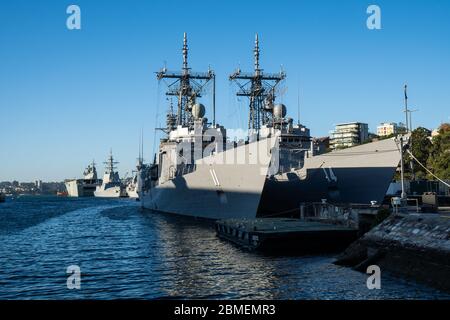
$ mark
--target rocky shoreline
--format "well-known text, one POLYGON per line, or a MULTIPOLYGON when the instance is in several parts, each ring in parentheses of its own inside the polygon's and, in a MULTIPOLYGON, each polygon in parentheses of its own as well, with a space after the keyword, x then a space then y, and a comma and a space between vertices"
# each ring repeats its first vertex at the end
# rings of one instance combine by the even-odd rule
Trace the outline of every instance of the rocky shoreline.
POLYGON ((445 291, 450 292, 450 214, 398 214, 392 215, 347 248, 337 259, 335 263, 341 265, 352 267, 364 273, 369 265, 378 265, 381 269, 397 275, 415 280, 445 291))

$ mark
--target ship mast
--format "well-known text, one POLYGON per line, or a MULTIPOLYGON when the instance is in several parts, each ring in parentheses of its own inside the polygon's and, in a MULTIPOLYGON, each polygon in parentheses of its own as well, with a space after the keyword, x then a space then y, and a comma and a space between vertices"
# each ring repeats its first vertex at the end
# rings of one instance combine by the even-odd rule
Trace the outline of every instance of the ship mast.
MULTIPOLYGON (((171 72, 164 68, 160 71, 156 73, 158 80, 166 79, 174 82, 168 83, 167 84, 168 89, 165 95, 172 96, 177 96, 178 102, 176 117, 176 126, 191 127, 193 124, 192 107, 196 102, 196 98, 200 98, 205 87, 211 80, 215 81, 215 73, 209 69, 206 73, 192 72, 188 64, 188 51, 187 34, 184 33, 182 53, 183 57, 182 72, 171 72)), ((212 93, 215 97, 215 92, 212 93)), ((169 131, 172 130, 168 128, 169 131)))
POLYGON ((112 153, 112 148, 110 151, 110 154, 107 161, 105 162, 104 162, 106 169, 108 172, 109 173, 114 173, 114 171, 116 168, 116 166, 114 166, 120 162, 118 162, 114 161, 112 153))
POLYGON ((141 128, 141 131, 139 145, 139 149, 138 166, 137 164, 138 170, 141 167, 144 161, 143 156, 144 152, 143 151, 143 128, 141 128))
POLYGON ((255 36, 254 59, 254 73, 242 73, 240 69, 237 69, 229 78, 229 80, 234 82, 238 85, 239 89, 236 95, 249 97, 249 119, 248 126, 249 132, 258 134, 262 125, 268 124, 273 122, 273 115, 272 111, 275 98, 275 88, 286 76, 282 70, 277 74, 265 74, 260 67, 260 61, 259 63, 260 53, 258 33, 255 36))

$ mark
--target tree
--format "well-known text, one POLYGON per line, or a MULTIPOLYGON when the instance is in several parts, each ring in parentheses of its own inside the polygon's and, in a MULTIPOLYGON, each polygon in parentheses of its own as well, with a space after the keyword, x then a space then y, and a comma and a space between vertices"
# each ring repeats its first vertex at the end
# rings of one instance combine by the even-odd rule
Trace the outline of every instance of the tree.
POLYGON ((439 128, 439 133, 442 133, 450 131, 450 123, 443 123, 439 128))
MULTIPOLYGON (((419 162, 426 166, 430 153, 432 146, 430 139, 431 131, 423 127, 419 127, 412 131, 410 143, 410 150, 413 155, 417 158, 419 162)), ((406 156, 405 159, 410 165, 410 169, 413 165, 415 176, 420 179, 426 177, 426 171, 419 165, 414 163, 411 167, 412 159, 408 156, 406 156)))
POLYGON ((442 179, 450 179, 450 124, 445 123, 440 126, 439 130, 439 134, 432 138, 432 146, 430 150, 430 155, 428 159, 427 166, 435 175, 442 179))

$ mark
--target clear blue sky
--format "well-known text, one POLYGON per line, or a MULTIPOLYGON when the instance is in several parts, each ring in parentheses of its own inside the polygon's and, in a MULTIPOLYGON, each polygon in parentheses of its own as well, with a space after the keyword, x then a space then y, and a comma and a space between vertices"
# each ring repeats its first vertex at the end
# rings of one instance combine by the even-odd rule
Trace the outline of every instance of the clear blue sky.
POLYGON ((169 69, 180 69, 183 31, 189 33, 190 65, 194 70, 203 71, 210 65, 217 73, 217 122, 233 128, 246 127, 247 115, 244 103, 235 101, 234 87, 228 83, 228 75, 239 65, 244 70, 251 70, 254 35, 257 31, 260 37, 262 67, 269 72, 277 72, 282 64, 288 76, 282 100, 293 118, 297 119, 297 89, 300 85, 301 109, 301 122, 310 128, 313 136, 326 136, 336 123, 347 121, 368 122, 372 132, 381 121, 403 121, 403 84, 408 82, 410 106, 421 110, 414 114, 413 124, 433 128, 450 117, 450 1, 279 1, 121 1, 81 0, 27 1, 0 1, 0 180, 59 180, 79 176, 90 160, 95 159, 103 173, 102 163, 111 147, 118 161, 121 175, 133 169, 138 152, 140 129, 144 130, 146 160, 151 160, 155 124, 164 124, 163 112, 167 105, 154 73, 166 63, 169 69), (382 30, 371 31, 366 28, 366 8, 371 4, 380 5, 382 12, 382 30), (82 30, 70 31, 66 28, 66 7, 74 3, 81 7, 82 30))

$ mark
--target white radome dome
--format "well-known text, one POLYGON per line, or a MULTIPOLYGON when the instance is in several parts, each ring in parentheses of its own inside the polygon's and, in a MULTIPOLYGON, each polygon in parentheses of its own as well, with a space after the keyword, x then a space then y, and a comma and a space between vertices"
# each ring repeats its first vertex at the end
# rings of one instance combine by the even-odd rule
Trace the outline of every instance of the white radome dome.
POLYGON ((200 119, 204 117, 205 113, 205 107, 204 105, 200 103, 197 103, 192 106, 192 114, 195 119, 200 119))
POLYGON ((286 106, 283 104, 276 104, 273 109, 273 113, 275 118, 280 119, 284 118, 286 116, 287 110, 286 106))

